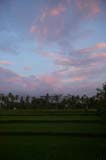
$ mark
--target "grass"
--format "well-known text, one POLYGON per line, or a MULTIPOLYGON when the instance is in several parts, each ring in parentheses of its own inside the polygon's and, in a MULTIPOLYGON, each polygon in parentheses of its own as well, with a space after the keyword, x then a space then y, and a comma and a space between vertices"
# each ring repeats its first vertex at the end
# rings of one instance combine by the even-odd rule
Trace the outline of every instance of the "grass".
POLYGON ((53 136, 46 136, 48 137, 42 136, 36 136, 32 137, 28 136, 29 137, 19 136, 12 137, 6 136, 5 137, 1 136, 0 139, 0 159, 7 160, 32 160, 65 160, 65 159, 69 160, 73 159, 71 160, 97 160, 98 157, 105 157, 106 159, 106 139, 100 138, 82 138, 78 137, 76 138, 65 136, 59 136, 61 137, 53 136))
MULTIPOLYGON (((27 116, 32 115, 30 116, 35 115, 65 115, 63 114, 68 115, 78 115, 82 114, 80 115, 85 115, 85 110, 83 109, 58 109, 60 110, 56 109, 26 109, 25 111, 25 109, 9 110, 1 109, 0 111, 0 115, 9 115, 7 116, 16 115, 16 116, 20 115, 18 116, 23 115, 29 115, 27 116)), ((86 111, 86 114, 91 115, 92 115, 96 114, 96 110, 94 109, 89 109, 87 113, 86 111)))
POLYGON ((66 114, 62 115, 57 115, 59 116, 55 115, 48 115, 44 116, 46 115, 38 116, 34 115, 36 116, 29 116, 31 115, 27 116, 19 116, 21 115, 17 116, 13 115, 14 116, 7 116, 9 115, 5 116, 0 116, 0 120, 49 120, 47 121, 52 120, 101 120, 101 117, 100 116, 92 115, 87 115, 89 116, 85 115, 81 116, 82 115, 73 115, 75 116, 71 115, 67 115, 66 114))
POLYGON ((37 111, 29 110, 31 111, 25 110, 19 110, 15 111, 11 111, 0 111, 0 133, 8 133, 4 135, 6 136, 0 135, 0 159, 7 160, 34 160, 65 160, 63 159, 72 160, 95 160, 106 159, 106 138, 100 137, 84 136, 84 137, 79 134, 85 134, 85 135, 94 133, 95 135, 100 134, 106 134, 106 121, 102 117, 97 115, 94 111, 90 111, 86 115, 84 111, 69 111, 69 112, 61 110, 60 112, 55 110, 37 111), (45 136, 44 133, 77 133, 80 135, 74 136, 75 135, 68 136, 64 135, 58 136, 49 134, 45 136), (42 135, 31 136, 31 135, 19 135, 14 133, 26 133, 28 132, 42 133, 42 135), (9 133, 13 133, 10 137, 9 133), (58 122, 52 122, 56 120, 58 122), (105 123, 98 123, 103 122, 105 123))
POLYGON ((63 132, 68 133, 66 132, 71 132, 88 133, 106 133, 106 125, 104 124, 96 124, 92 123, 94 124, 89 123, 85 124, 81 123, 82 124, 64 123, 39 123, 41 124, 37 123, 34 124, 34 123, 29 124, 25 123, 15 123, 17 124, 12 123, 8 124, 6 123, 4 124, 0 124, 0 132, 48 132, 52 133, 63 132))

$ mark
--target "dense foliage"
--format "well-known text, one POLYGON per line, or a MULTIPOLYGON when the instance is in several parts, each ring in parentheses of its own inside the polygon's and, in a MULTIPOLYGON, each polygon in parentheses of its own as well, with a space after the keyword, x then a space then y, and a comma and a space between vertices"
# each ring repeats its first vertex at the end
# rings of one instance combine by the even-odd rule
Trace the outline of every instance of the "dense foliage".
POLYGON ((89 97, 86 95, 81 96, 77 95, 77 96, 69 94, 67 95, 49 95, 48 92, 45 96, 35 97, 25 96, 14 95, 11 93, 7 94, 9 95, 0 94, 0 108, 11 109, 18 109, 16 108, 23 109, 31 109, 29 108, 38 109, 77 109, 85 109, 86 112, 89 109, 93 109, 93 108, 98 110, 99 111, 104 111, 102 110, 106 109, 106 81, 102 86, 102 88, 101 89, 97 89, 97 93, 95 96, 89 97))

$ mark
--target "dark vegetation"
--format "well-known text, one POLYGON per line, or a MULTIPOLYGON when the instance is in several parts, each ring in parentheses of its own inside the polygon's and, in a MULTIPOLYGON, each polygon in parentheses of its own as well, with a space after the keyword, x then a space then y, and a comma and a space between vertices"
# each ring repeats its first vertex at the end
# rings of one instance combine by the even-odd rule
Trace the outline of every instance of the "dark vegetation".
POLYGON ((35 97, 25 96, 27 97, 16 95, 11 94, 13 93, 9 93, 8 95, 0 94, 0 108, 3 109, 15 109, 13 110, 20 109, 42 109, 40 110, 47 109, 68 109, 66 110, 73 109, 83 109, 86 111, 89 109, 96 109, 99 113, 103 111, 104 112, 106 108, 106 83, 104 83, 102 87, 102 89, 97 89, 97 93, 95 96, 89 97, 87 95, 79 96, 80 95, 75 96, 70 94, 65 96, 63 95, 49 95, 48 92, 45 96, 35 97))
POLYGON ((32 97, 28 96, 24 97, 22 96, 14 95, 10 92, 7 96, 2 94, 0 96, 0 159, 7 160, 13 159, 18 160, 36 160, 65 160, 63 159, 72 160, 106 160, 106 83, 104 83, 101 89, 97 89, 97 93, 95 96, 89 97, 85 95, 81 97, 80 96, 66 95, 68 96, 58 95, 52 95, 46 94, 45 96, 37 97, 32 97))

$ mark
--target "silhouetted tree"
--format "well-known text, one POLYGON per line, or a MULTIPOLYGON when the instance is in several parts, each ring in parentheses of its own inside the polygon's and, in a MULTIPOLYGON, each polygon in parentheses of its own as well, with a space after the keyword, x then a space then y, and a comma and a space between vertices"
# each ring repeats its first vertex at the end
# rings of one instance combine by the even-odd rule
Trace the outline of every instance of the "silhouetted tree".
POLYGON ((97 102, 98 106, 97 105, 98 109, 99 110, 101 110, 99 111, 106 109, 106 82, 102 84, 102 88, 100 89, 101 88, 97 88, 97 93, 96 98, 97 96, 97 100, 98 104, 97 102))

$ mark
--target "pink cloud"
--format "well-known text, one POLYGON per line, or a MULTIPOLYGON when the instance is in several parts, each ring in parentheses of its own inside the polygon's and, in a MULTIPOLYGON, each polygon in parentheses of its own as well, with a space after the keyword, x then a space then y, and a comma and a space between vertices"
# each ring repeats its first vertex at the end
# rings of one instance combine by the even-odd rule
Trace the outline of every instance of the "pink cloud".
POLYGON ((46 19, 50 17, 54 16, 52 17, 58 16, 63 13, 66 9, 64 5, 61 3, 60 4, 54 7, 49 8, 45 8, 42 13, 39 17, 39 19, 42 23, 43 22, 46 20, 48 20, 46 19))
POLYGON ((99 43, 95 45, 95 48, 100 49, 106 48, 106 42, 101 42, 103 43, 99 43))
POLYGON ((25 66, 23 69, 26 71, 31 71, 32 69, 32 67, 30 66, 25 66))
POLYGON ((57 59, 56 57, 54 61, 56 65, 71 65, 72 63, 72 62, 71 58, 66 56, 67 57, 63 56, 59 55, 61 56, 58 56, 57 59))
MULTIPOLYGON (((95 15, 101 12, 101 9, 99 5, 96 4, 98 3, 93 3, 92 6, 92 13, 95 15)), ((96 1, 95 0, 95 2, 96 2, 96 1)))
POLYGON ((96 53, 90 56, 93 58, 99 58, 99 61, 101 57, 102 59, 106 60, 105 57, 106 59, 106 53, 102 53, 104 52, 100 53, 96 53))
POLYGON ((40 54, 49 58, 57 65, 68 65, 73 64, 74 59, 73 61, 70 56, 63 55, 56 52, 40 52, 40 54))
MULTIPOLYGON (((47 93, 47 92, 51 94, 56 93, 69 93, 73 90, 74 92, 76 89, 77 94, 79 93, 83 94, 81 89, 81 85, 86 84, 88 84, 89 80, 89 77, 94 78, 92 79, 96 78, 96 83, 97 81, 97 77, 99 71, 99 78, 100 76, 101 70, 96 71, 96 73, 95 74, 95 69, 92 73, 85 71, 79 71, 75 74, 73 76, 72 72, 69 71, 70 75, 67 75, 62 77, 58 74, 60 73, 56 73, 41 75, 37 76, 39 77, 33 76, 26 77, 18 75, 12 71, 7 69, 1 68, 0 66, 0 91, 7 93, 10 92, 22 94, 39 95, 47 93), (80 84, 80 89, 78 93, 78 88, 80 84)), ((89 87, 90 91, 92 88, 89 87)), ((73 93, 72 91, 71 93, 73 93)))
POLYGON ((4 88, 4 92, 17 92, 27 94, 31 94, 38 93, 36 94, 43 93, 41 94, 46 93, 50 91, 52 92, 53 91, 60 91, 58 90, 62 88, 61 82, 60 84, 60 79, 56 77, 53 75, 39 75, 38 77, 34 76, 29 76, 27 77, 21 76, 17 74, 10 70, 6 69, 0 67, 0 83, 1 81, 0 86, 1 90, 3 91, 4 88))
POLYGON ((100 42, 102 43, 98 43, 91 47, 82 49, 79 50, 79 53, 86 53, 93 52, 99 49, 106 49, 106 42, 100 42))
POLYGON ((50 10, 50 15, 53 16, 57 16, 64 12, 66 8, 64 6, 60 5, 50 10))
POLYGON ((101 9, 100 4, 98 0, 83 0, 85 1, 81 0, 76 0, 76 5, 78 9, 81 13, 85 13, 84 17, 91 17, 95 16, 101 12, 101 9))
POLYGON ((5 60, 1 60, 3 61, 0 61, 0 65, 12 65, 13 63, 9 61, 5 60))
MULTIPOLYGON (((35 22, 35 28, 37 29, 32 28, 33 32, 35 33, 35 37, 37 37, 37 40, 40 40, 40 45, 42 41, 55 42, 58 44, 62 44, 62 48, 65 45, 67 47, 68 42, 72 40, 72 44, 74 40, 73 36, 74 37, 73 33, 77 32, 77 27, 80 28, 80 24, 82 23, 82 20, 86 20, 86 17, 91 19, 93 18, 101 12, 101 8, 98 0, 84 0, 86 1, 80 0, 76 0, 72 2, 71 0, 67 0, 67 5, 65 4, 66 0, 61 0, 61 6, 60 4, 52 7, 51 6, 47 7, 44 9, 39 17, 39 19, 36 24, 35 22), (64 16, 68 13, 69 16, 69 10, 73 9, 73 7, 76 7, 73 12, 70 12, 70 17, 66 17, 64 16)), ((96 70, 100 68, 99 65, 101 65, 103 57, 105 58, 105 54, 102 53, 101 56, 97 55, 91 53, 106 48, 106 44, 105 42, 101 42, 87 48, 81 49, 77 52, 82 53, 89 53, 91 54, 86 54, 86 57, 79 58, 79 54, 77 58, 77 54, 74 56, 69 56, 61 55, 57 53, 49 52, 47 52, 39 53, 50 58, 55 64, 58 69, 62 70, 62 72, 57 72, 57 76, 61 76, 61 78, 59 77, 59 81, 62 78, 62 79, 66 78, 66 81, 73 82, 79 82, 83 81, 84 77, 84 73, 87 77, 97 74, 96 70), (72 74, 71 80, 67 79, 67 75, 69 75, 72 74), (79 75, 76 78, 75 75, 79 75), (90 55, 92 54, 92 58, 90 55)), ((44 77, 44 81, 46 84, 50 84, 50 81, 53 86, 53 81, 48 78, 44 77)), ((64 53, 68 53, 67 52, 64 48, 63 51, 64 53)), ((52 3, 52 0, 48 1, 50 2, 51 1, 52 3)), ((69 43, 69 46, 71 49, 70 45, 69 43)), ((49 45, 48 42, 47 45, 49 45)), ((74 50, 73 53, 74 55, 74 50)))
POLYGON ((53 85, 59 82, 59 79, 53 76, 49 75, 44 75, 39 77, 41 81, 42 81, 50 85, 53 85))
POLYGON ((54 52, 44 51, 40 51, 39 54, 45 57, 47 57, 54 61, 55 63, 57 61, 58 63, 59 60, 64 62, 64 61, 68 62, 69 58, 68 56, 64 55, 60 54, 62 53, 54 52))
POLYGON ((36 26, 32 25, 30 29, 30 32, 33 33, 37 31, 37 30, 36 26))
POLYGON ((5 80, 7 81, 5 82, 16 83, 14 84, 18 83, 22 83, 22 77, 17 75, 18 76, 11 77, 5 80))
MULTIPOLYGON (((57 68, 57 72, 56 75, 62 78, 67 77, 67 75, 71 75, 72 77, 72 80, 69 81, 71 82, 75 76, 76 75, 80 76, 80 74, 82 79, 82 74, 84 77, 84 73, 87 77, 88 76, 92 75, 92 72, 95 76, 96 70, 99 70, 100 66, 104 66, 103 65, 106 61, 106 53, 102 52, 101 53, 97 53, 87 54, 85 58, 85 55, 81 55, 84 57, 80 59, 79 57, 74 57, 71 55, 62 55, 58 53, 52 52, 42 52, 41 54, 48 57, 53 61, 57 68)), ((97 46, 102 47, 106 46, 101 43, 100 43, 96 45, 95 45, 97 49, 97 46)), ((75 81, 79 80, 80 82, 80 79, 75 79, 75 81)), ((90 50, 91 52, 91 47, 90 50)), ((85 50, 87 49, 82 49, 85 50)))
POLYGON ((68 50, 72 44, 74 39, 77 37, 77 31, 79 31, 81 24, 82 26, 82 21, 87 20, 83 18, 85 17, 90 17, 91 19, 95 16, 101 11, 101 8, 98 0, 75 0, 76 1, 69 0, 65 0, 57 1, 57 3, 53 3, 55 2, 51 0, 49 0, 45 7, 42 9, 35 22, 31 25, 30 30, 30 32, 34 33, 34 35, 37 41, 39 46, 43 48, 49 41, 50 45, 52 43, 56 43, 61 49, 62 50, 68 50))
POLYGON ((1 74, 0 79, 0 83, 1 81, 0 86, 1 88, 1 85, 3 89, 3 87, 7 89, 3 91, 9 92, 9 91, 13 92, 11 91, 22 92, 27 92, 27 94, 29 90, 29 92, 36 91, 37 84, 37 80, 36 77, 27 77, 21 76, 10 70, 6 69, 0 67, 0 76, 1 74))
POLYGON ((80 76, 78 77, 74 77, 73 80, 76 81, 81 81, 86 79, 86 76, 80 76))
MULTIPOLYGON (((61 2, 57 2, 57 5, 53 7, 46 7, 43 11, 41 15, 39 17, 40 21, 43 22, 44 22, 44 20, 51 16, 55 16, 53 17, 61 15, 64 11, 65 13, 65 11, 67 8, 70 2, 70 0, 64 0, 66 1, 62 0, 61 2)), ((49 3, 51 3, 50 1, 49 3)))
POLYGON ((63 80, 64 83, 70 83, 75 82, 73 83, 77 82, 82 81, 88 78, 85 76, 77 76, 75 77, 71 77, 63 80))
MULTIPOLYGON (((38 17, 37 20, 37 22, 32 25, 31 24, 30 31, 30 32, 35 33, 35 36, 38 41, 38 43, 42 44, 46 44, 44 43, 48 41, 50 42, 57 41, 60 39, 64 39, 62 37, 64 33, 64 36, 70 35, 66 33, 65 25, 65 21, 68 20, 63 18, 65 18, 63 13, 66 11, 67 11, 68 5, 68 0, 64 1, 65 0, 60 1, 54 6, 55 5, 46 6, 42 11, 38 17)), ((52 3, 52 1, 48 2, 51 3, 52 3)), ((68 25, 67 26, 68 28, 68 25)))

